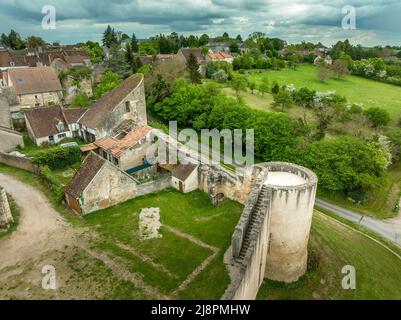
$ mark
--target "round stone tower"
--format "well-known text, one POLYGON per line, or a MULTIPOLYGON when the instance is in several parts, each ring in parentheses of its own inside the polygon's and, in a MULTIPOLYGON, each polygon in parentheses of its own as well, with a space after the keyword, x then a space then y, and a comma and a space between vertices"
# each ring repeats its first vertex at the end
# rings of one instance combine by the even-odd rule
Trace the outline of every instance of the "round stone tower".
POLYGON ((296 281, 305 273, 307 266, 307 249, 317 186, 317 176, 310 170, 300 166, 288 163, 278 162, 273 162, 260 165, 268 169, 267 177, 264 184, 266 188, 271 190, 270 233, 270 238, 267 256, 266 265, 265 277, 269 279, 288 283, 296 281))

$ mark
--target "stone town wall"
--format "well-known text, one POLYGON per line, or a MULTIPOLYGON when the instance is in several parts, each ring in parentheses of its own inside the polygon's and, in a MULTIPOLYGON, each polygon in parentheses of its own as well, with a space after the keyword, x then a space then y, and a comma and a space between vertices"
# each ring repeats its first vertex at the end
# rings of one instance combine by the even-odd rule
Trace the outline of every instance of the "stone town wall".
POLYGON ((4 228, 8 226, 12 221, 13 223, 13 218, 11 212, 11 211, 5 190, 5 189, 0 186, 0 228, 4 228))
MULTIPOLYGON (((264 180, 266 179, 267 171, 262 171, 259 175, 254 186, 251 191, 240 219, 235 229, 232 239, 232 243, 230 255, 226 263, 231 265, 230 272, 231 282, 222 299, 225 300, 251 300, 256 298, 259 288, 263 281, 265 272, 267 250, 269 245, 269 223, 270 201, 264 201, 258 212, 255 207, 262 190, 264 180), (238 259, 239 254, 243 244, 245 233, 249 236, 249 247, 247 248, 243 259, 238 259), (252 226, 249 225, 253 214, 257 214, 255 222, 252 226)), ((269 200, 270 195, 268 192, 267 199, 262 200, 269 200)))
POLYGON ((15 156, 0 152, 0 163, 6 164, 6 165, 14 167, 32 172, 36 174, 40 173, 39 167, 34 164, 28 159, 15 156))

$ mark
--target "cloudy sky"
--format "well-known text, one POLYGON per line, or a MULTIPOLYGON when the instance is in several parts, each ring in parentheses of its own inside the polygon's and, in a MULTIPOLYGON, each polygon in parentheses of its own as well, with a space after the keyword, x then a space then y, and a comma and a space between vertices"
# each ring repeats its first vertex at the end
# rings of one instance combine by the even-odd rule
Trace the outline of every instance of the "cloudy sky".
POLYGON ((59 41, 67 43, 90 40, 101 41, 101 34, 108 24, 129 34, 133 32, 141 39, 159 33, 169 33, 173 31, 186 34, 198 34, 207 33, 212 36, 219 35, 226 31, 233 36, 240 34, 245 37, 254 31, 262 31, 269 36, 282 38, 291 43, 302 41, 320 41, 328 46, 339 40, 349 38, 353 42, 368 46, 382 44, 401 45, 401 0, 395 0, 242 0, 29 0, 0 0, 0 32, 8 32, 12 27, 24 37, 33 34, 42 36, 47 41, 59 41), (41 25, 44 16, 41 12, 44 5, 52 5, 56 8, 57 20, 56 30, 44 30, 41 25), (340 26, 344 15, 341 8, 349 4, 356 8, 356 30, 345 30, 340 26))

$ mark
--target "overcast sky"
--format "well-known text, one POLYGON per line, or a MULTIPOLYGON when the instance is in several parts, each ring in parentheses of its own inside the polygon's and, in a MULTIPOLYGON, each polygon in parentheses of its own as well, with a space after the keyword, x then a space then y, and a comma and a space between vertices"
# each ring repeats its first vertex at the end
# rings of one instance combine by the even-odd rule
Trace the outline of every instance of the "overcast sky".
POLYGON ((50 42, 58 40, 64 43, 72 43, 89 40, 101 41, 101 34, 108 24, 131 35, 134 31, 139 39, 160 33, 169 33, 173 31, 186 34, 198 34, 207 33, 212 36, 220 35, 226 30, 232 37, 241 34, 244 38, 254 31, 261 31, 272 37, 279 37, 291 43, 303 41, 321 42, 327 45, 348 38, 353 42, 368 46, 382 44, 401 45, 401 0, 395 0, 268 0, 28 0, 0 0, 0 32, 8 32, 12 27, 24 37, 35 33, 50 42), (347 5, 356 7, 357 19, 357 30, 345 30, 341 28, 342 8, 347 5), (41 12, 44 5, 52 5, 56 8, 57 18, 57 30, 42 30, 41 23, 44 16, 41 12))

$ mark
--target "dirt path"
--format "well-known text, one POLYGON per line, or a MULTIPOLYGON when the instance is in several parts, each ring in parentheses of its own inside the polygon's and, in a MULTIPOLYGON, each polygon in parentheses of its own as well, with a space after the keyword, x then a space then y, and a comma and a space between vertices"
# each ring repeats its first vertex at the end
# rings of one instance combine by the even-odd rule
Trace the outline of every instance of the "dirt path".
MULTIPOLYGON (((77 232, 66 222, 61 217, 51 206, 43 194, 32 187, 19 181, 13 177, 0 173, 0 183, 6 190, 16 201, 21 213, 20 222, 16 231, 12 233, 0 242, 0 271, 5 268, 19 265, 22 262, 36 259, 45 252, 60 249, 67 245, 72 244, 77 232)), ((0 272, 0 280, 5 274, 0 272)))

